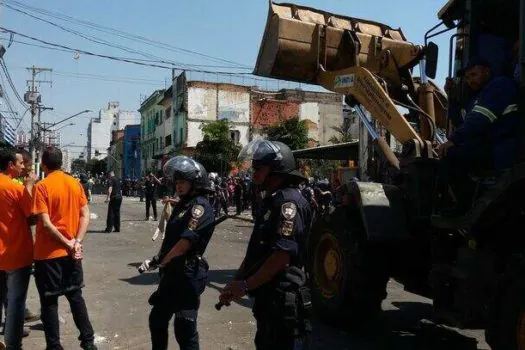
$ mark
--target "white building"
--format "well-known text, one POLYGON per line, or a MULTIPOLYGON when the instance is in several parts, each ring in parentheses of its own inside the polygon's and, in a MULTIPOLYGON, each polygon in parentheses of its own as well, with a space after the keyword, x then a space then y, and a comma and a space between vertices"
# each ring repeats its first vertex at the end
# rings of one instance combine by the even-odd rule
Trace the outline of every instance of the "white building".
POLYGON ((71 151, 68 149, 63 149, 62 152, 62 170, 66 172, 71 172, 72 158, 71 151))
POLYGON ((140 115, 133 111, 125 111, 120 109, 119 102, 109 101, 107 108, 100 109, 98 118, 91 119, 88 128, 87 135, 88 139, 87 144, 87 158, 88 162, 91 158, 102 159, 107 156, 107 150, 110 145, 111 137, 111 132, 115 130, 123 130, 127 125, 140 124, 140 115))

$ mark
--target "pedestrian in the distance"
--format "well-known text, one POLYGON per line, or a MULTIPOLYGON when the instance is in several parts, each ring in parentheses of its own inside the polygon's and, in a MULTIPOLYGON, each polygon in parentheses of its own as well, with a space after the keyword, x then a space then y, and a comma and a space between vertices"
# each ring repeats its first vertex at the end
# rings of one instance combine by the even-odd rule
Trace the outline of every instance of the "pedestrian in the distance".
POLYGON ((239 215, 242 213, 243 209, 243 201, 242 203, 243 197, 243 190, 241 182, 242 181, 238 178, 235 179, 234 195, 234 199, 236 207, 236 214, 239 215))
POLYGON ((107 194, 106 203, 108 203, 108 208, 106 226, 105 233, 111 233, 114 228, 114 232, 120 232, 120 226, 121 222, 120 217, 120 212, 122 201, 121 184, 121 180, 115 176, 114 172, 110 170, 109 177, 109 186, 107 194))
MULTIPOLYGON (((46 175, 45 179, 34 185, 32 213, 38 216, 38 220, 34 248, 35 272, 35 280, 40 299, 43 326, 46 340, 47 349, 59 350, 63 349, 60 340, 58 309, 58 296, 66 295, 75 324, 80 333, 80 347, 85 350, 93 350, 97 349, 94 343, 94 331, 89 318, 87 308, 81 291, 84 285, 82 264, 83 252, 83 242, 89 222, 89 210, 83 188, 77 180, 61 171, 62 163, 62 154, 59 148, 47 147, 42 154, 42 169, 46 175)), ((70 343, 67 348, 72 348, 70 343)))
POLYGON ((160 261, 161 277, 157 290, 150 297, 149 302, 153 307, 150 314, 149 323, 153 350, 168 350, 168 328, 171 318, 175 316, 174 324, 175 336, 181 350, 199 350, 199 335, 197 329, 197 317, 200 304, 200 296, 203 292, 207 281, 208 265, 203 255, 214 231, 214 215, 213 210, 207 198, 209 183, 207 172, 201 164, 188 157, 182 156, 177 156, 165 163, 165 177, 173 179, 180 200, 175 205, 166 228, 166 234, 156 261, 160 261))
POLYGON ((281 142, 262 140, 255 140, 244 147, 239 156, 241 161, 251 160, 254 172, 252 179, 253 183, 262 187, 267 194, 258 213, 245 257, 233 281, 222 290, 219 301, 226 306, 232 301, 240 299, 247 294, 254 298, 253 314, 256 320, 257 330, 255 338, 255 345, 257 350, 270 350, 277 349, 288 350, 303 349, 308 346, 311 329, 310 319, 311 303, 309 291, 306 285, 306 275, 303 270, 306 256, 306 240, 310 226, 311 218, 310 206, 295 186, 306 179, 296 168, 296 164, 291 149, 281 142))
POLYGON ((158 186, 163 184, 162 182, 150 172, 146 177, 145 186, 145 190, 146 212, 146 216, 145 220, 148 221, 150 217, 150 205, 153 212, 153 217, 156 222, 157 220, 157 196, 158 186))

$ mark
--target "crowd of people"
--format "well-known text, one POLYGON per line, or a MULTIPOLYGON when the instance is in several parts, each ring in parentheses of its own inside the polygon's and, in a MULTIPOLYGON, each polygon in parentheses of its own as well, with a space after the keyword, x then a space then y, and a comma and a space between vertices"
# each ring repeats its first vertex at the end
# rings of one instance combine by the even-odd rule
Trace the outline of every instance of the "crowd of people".
MULTIPOLYGON (((25 321, 41 318, 45 334, 47 349, 63 349, 60 340, 58 314, 58 297, 67 297, 79 334, 80 348, 95 349, 93 328, 83 296, 82 246, 90 219, 88 204, 92 200, 95 186, 104 186, 108 208, 106 232, 120 232, 120 212, 123 196, 136 194, 128 190, 139 183, 145 204, 145 220, 157 220, 157 202, 160 198, 165 207, 160 216, 164 224, 162 245, 158 253, 141 266, 143 272, 160 266, 160 283, 148 302, 152 305, 149 321, 153 349, 167 349, 167 325, 175 315, 175 335, 181 349, 198 349, 197 319, 200 295, 204 290, 209 266, 203 256, 219 217, 237 215, 251 208, 255 225, 246 256, 234 280, 223 289, 217 308, 248 294, 255 299, 254 313, 258 328, 255 341, 258 349, 274 349, 278 342, 291 349, 296 344, 306 342, 310 331, 308 291, 305 286, 304 264, 305 240, 314 215, 324 215, 335 202, 328 180, 307 179, 296 170, 292 153, 285 144, 275 143, 286 159, 266 157, 264 161, 253 160, 253 173, 221 178, 213 173, 209 176, 203 166, 191 158, 179 155, 167 162, 161 176, 149 173, 139 182, 122 181, 111 171, 107 177, 73 176, 63 171, 61 150, 50 146, 43 151, 41 165, 46 177, 39 181, 33 173, 30 155, 22 150, 0 149, 0 204, 7 212, 0 219, 0 306, 6 306, 4 348, 21 350, 25 321), (296 321, 293 325, 285 322, 291 316, 281 313, 283 296, 274 294, 284 286, 296 296, 295 309, 296 321), (33 273, 39 296, 42 315, 36 315, 25 307, 30 277, 33 273)), ((261 147, 257 152, 265 152, 273 148, 261 147)))

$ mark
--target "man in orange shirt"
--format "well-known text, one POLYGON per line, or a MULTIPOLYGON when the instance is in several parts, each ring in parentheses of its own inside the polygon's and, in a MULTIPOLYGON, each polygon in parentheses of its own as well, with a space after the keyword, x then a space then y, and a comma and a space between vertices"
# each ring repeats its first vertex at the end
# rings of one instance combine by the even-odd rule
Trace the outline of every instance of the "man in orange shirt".
POLYGON ((38 216, 34 249, 35 271, 35 281, 40 296, 41 310, 41 319, 44 327, 47 349, 58 350, 63 349, 60 342, 58 311, 58 299, 59 295, 65 295, 69 302, 74 321, 80 333, 79 339, 81 348, 87 350, 97 349, 94 343, 94 332, 88 314, 86 305, 82 293, 83 282, 82 255, 82 243, 89 221, 89 211, 84 191, 81 185, 76 179, 60 170, 62 165, 62 154, 59 148, 49 147, 44 150, 42 157, 42 168, 47 177, 34 185, 32 213, 38 216))
POLYGON ((0 215, 0 270, 5 271, 7 290, 7 313, 4 334, 7 349, 21 349, 22 343, 26 296, 30 277, 33 251, 33 243, 27 222, 31 209, 31 200, 29 194, 22 185, 12 180, 20 175, 24 168, 23 156, 10 149, 5 148, 0 150, 0 208, 2 208, 2 215, 0 215))

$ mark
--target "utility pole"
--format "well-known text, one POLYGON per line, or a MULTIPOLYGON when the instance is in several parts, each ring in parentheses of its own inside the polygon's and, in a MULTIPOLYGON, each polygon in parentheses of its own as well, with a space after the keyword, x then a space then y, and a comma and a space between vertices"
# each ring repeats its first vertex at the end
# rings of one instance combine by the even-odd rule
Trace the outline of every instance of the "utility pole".
POLYGON ((31 79, 27 80, 28 86, 28 90, 24 96, 25 102, 30 105, 31 119, 31 126, 29 148, 33 164, 33 170, 37 173, 37 162, 38 164, 36 153, 37 147, 40 143, 40 133, 39 124, 36 124, 35 118, 38 118, 38 123, 40 123, 40 115, 42 110, 51 109, 51 108, 41 106, 41 96, 37 88, 36 84, 45 83, 52 84, 52 82, 48 80, 37 80, 37 75, 42 72, 51 72, 52 69, 32 66, 32 67, 26 69, 31 72, 31 79))

